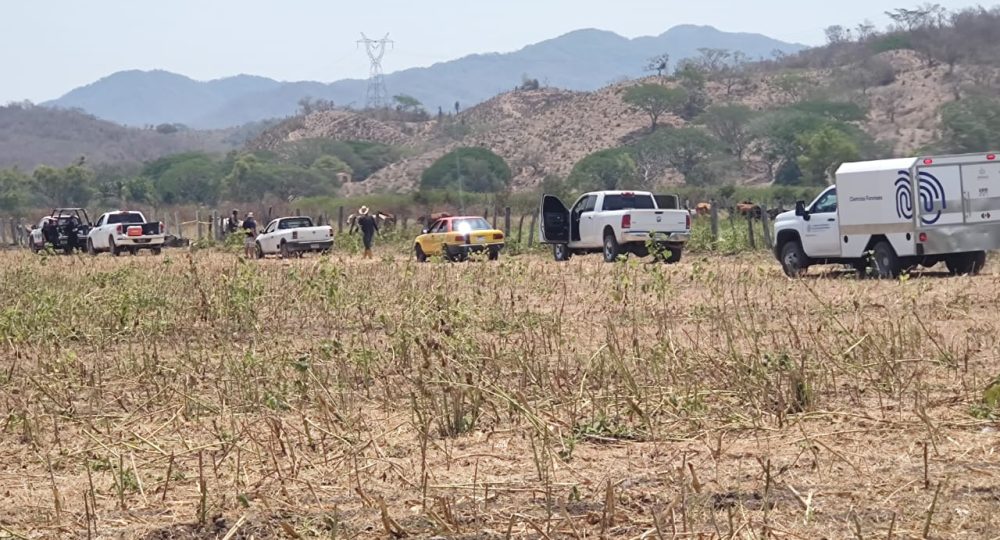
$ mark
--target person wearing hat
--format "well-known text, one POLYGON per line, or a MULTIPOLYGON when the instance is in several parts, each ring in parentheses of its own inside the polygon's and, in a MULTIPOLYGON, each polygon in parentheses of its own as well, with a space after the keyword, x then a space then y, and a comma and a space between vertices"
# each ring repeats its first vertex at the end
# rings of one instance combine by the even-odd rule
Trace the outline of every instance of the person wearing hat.
POLYGON ((257 226, 253 212, 248 212, 242 223, 242 229, 244 230, 246 235, 244 243, 245 252, 245 256, 252 259, 255 255, 255 238, 257 235, 257 226))
POLYGON ((368 206, 362 206, 359 210, 356 222, 356 226, 361 230, 364 247, 364 258, 371 258, 374 236, 378 231, 378 227, 376 219, 371 215, 368 206))

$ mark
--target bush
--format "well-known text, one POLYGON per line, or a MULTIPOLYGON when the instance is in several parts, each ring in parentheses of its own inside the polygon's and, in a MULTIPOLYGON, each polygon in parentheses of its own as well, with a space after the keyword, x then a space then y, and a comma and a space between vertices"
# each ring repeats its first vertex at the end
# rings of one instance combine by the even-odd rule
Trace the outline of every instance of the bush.
POLYGON ((495 193, 507 190, 513 177, 509 166, 502 158, 486 148, 476 147, 465 147, 456 149, 441 157, 421 175, 421 190, 433 190, 437 189, 466 191, 484 193, 495 193))

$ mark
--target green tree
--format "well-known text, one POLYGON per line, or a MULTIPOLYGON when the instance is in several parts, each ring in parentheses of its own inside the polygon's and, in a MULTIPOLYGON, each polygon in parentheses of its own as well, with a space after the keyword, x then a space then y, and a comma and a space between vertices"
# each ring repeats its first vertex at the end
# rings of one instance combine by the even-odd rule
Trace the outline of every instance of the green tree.
POLYGON ((685 120, 692 120, 704 111, 708 105, 710 100, 706 89, 707 77, 706 72, 693 61, 687 61, 682 63, 675 73, 680 85, 687 93, 687 99, 678 113, 685 120))
POLYGON ((938 144, 943 151, 962 153, 981 152, 997 148, 1000 144, 1000 99, 977 95, 943 105, 940 109, 941 125, 941 136, 938 144))
POLYGON ((698 119, 699 123, 703 124, 709 132, 725 145, 728 152, 734 156, 741 163, 747 149, 754 137, 754 133, 750 126, 757 113, 743 104, 711 105, 698 119))
POLYGON ((225 169, 221 161, 208 154, 193 152, 173 155, 152 162, 145 167, 142 175, 150 180, 154 187, 156 199, 166 204, 198 203, 211 205, 217 203, 220 199, 225 169))
POLYGON ((636 163, 626 150, 618 148, 599 151, 591 154, 576 163, 569 176, 567 181, 571 188, 579 192, 602 190, 631 189, 639 179, 636 163))
POLYGON ((800 136, 799 142, 803 150, 802 155, 797 160, 805 181, 811 184, 823 185, 829 182, 837 168, 844 162, 859 159, 861 155, 857 143, 850 136, 830 125, 826 125, 817 131, 812 133, 800 136))
POLYGON ((95 192, 95 175, 93 171, 82 165, 73 165, 63 169, 41 166, 34 171, 33 176, 35 187, 42 195, 44 202, 51 206, 66 207, 84 207, 89 203, 95 192))
POLYGON ((684 176, 687 183, 694 185, 702 185, 714 183, 720 174, 718 165, 721 148, 720 143, 704 130, 697 128, 687 128, 664 130, 662 142, 666 158, 672 167, 684 176))
POLYGON ((335 156, 325 155, 316 160, 311 166, 311 169, 335 173, 345 173, 350 174, 353 172, 349 165, 339 158, 335 156))
POLYGON ((658 119, 667 112, 679 112, 688 99, 687 91, 679 88, 670 88, 657 84, 643 84, 629 88, 625 93, 623 100, 636 109, 645 113, 650 117, 651 125, 651 132, 656 130, 658 119))
POLYGON ((16 168, 11 169, 0 169, 0 210, 7 211, 15 211, 21 209, 28 201, 28 192, 30 181, 29 177, 16 168))
POLYGON ((440 158, 423 172, 421 179, 421 190, 453 190, 461 188, 466 191, 485 193, 498 193, 508 190, 512 177, 511 169, 502 158, 486 148, 476 147, 463 147, 452 151, 440 158))

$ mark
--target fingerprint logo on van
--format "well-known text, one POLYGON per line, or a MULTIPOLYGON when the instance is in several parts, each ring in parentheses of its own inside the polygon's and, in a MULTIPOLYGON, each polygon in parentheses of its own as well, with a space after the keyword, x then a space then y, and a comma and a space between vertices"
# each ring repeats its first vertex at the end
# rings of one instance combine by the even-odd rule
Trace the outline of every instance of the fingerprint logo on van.
MULTIPOLYGON (((947 202, 943 186, 939 180, 929 172, 921 171, 919 175, 919 194, 917 198, 921 212, 920 218, 923 224, 931 225, 939 221, 943 210, 947 208, 947 202)), ((896 189, 896 208, 898 217, 909 220, 913 218, 915 197, 913 196, 910 175, 909 171, 901 170, 895 183, 896 189)))

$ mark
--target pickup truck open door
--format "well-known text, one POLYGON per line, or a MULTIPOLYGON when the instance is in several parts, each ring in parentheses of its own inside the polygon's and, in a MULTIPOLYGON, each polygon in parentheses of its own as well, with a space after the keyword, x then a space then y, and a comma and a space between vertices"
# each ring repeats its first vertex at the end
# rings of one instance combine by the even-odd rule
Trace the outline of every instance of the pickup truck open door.
POLYGON ((551 195, 543 195, 540 211, 540 242, 547 244, 568 244, 570 240, 570 212, 565 205, 558 197, 551 195))

